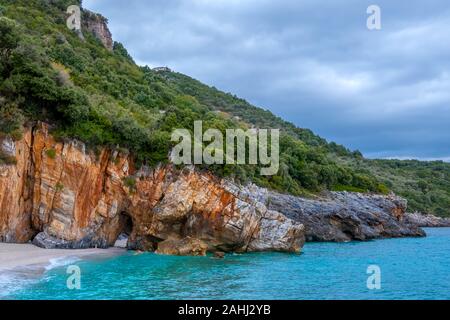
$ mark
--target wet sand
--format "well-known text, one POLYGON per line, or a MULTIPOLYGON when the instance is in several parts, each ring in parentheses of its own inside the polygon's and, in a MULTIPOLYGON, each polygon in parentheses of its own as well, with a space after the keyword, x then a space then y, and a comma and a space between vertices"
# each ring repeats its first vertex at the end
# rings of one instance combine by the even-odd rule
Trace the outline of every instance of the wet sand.
POLYGON ((103 249, 70 250, 60 249, 43 249, 30 244, 10 244, 0 243, 0 271, 8 270, 35 265, 42 265, 44 266, 50 264, 52 259, 59 259, 73 257, 81 258, 88 256, 97 256, 106 257, 116 255, 124 252, 124 249, 117 248, 103 249))

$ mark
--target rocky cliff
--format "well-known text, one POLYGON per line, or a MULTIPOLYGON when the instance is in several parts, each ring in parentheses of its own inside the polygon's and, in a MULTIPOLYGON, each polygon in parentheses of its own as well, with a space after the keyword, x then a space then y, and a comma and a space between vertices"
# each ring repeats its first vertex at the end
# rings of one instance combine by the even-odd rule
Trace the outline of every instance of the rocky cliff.
POLYGON ((343 192, 331 192, 318 199, 307 199, 274 193, 268 196, 268 207, 272 210, 277 210, 288 217, 305 225, 307 241, 335 241, 339 242, 355 240, 367 240, 381 238, 406 237, 420 237, 425 236, 425 232, 414 222, 406 219, 407 200, 393 195, 388 196, 343 192))
POLYGON ((425 215, 418 213, 410 213, 406 215, 406 219, 409 223, 413 224, 418 225, 421 227, 428 227, 432 228, 445 227, 450 227, 450 218, 444 218, 435 216, 430 214, 431 215, 425 215))
POLYGON ((304 228, 302 224, 287 218, 281 213, 268 209, 251 187, 244 188, 227 181, 218 179, 207 173, 201 173, 192 168, 177 170, 170 166, 163 166, 153 170, 143 167, 137 171, 130 156, 103 148, 97 155, 87 151, 84 145, 75 141, 57 141, 49 134, 47 125, 39 124, 26 130, 22 139, 15 142, 8 138, 0 139, 1 153, 16 159, 14 164, 0 165, 0 242, 26 242, 32 240, 37 245, 47 248, 80 248, 113 246, 120 234, 129 234, 127 246, 131 249, 156 251, 164 253, 204 255, 206 251, 232 251, 239 252, 272 250, 294 252, 300 251, 304 241, 304 228))
POLYGON ((239 252, 271 250, 293 252, 299 252, 306 237, 306 241, 346 241, 393 237, 424 236, 418 222, 405 216, 407 204, 404 199, 394 196, 368 195, 344 192, 332 193, 317 199, 308 199, 275 193, 252 185, 243 187, 192 168, 178 170, 171 166, 161 166, 152 170, 144 167, 137 170, 129 156, 115 151, 104 149, 97 154, 87 151, 84 145, 76 141, 56 141, 49 133, 47 125, 39 124, 26 130, 22 139, 14 142, 9 138, 0 138, 0 150, 3 155, 14 160, 12 164, 0 166, 0 242, 26 242, 32 240, 37 245, 47 248, 71 248, 106 247, 114 245, 119 236, 128 235, 126 246, 131 249, 156 251, 161 253, 202 255, 209 251, 239 252))
POLYGON ((82 18, 83 26, 83 30, 92 33, 103 45, 103 46, 109 50, 113 50, 113 44, 112 35, 108 27, 108 22, 106 18, 99 14, 90 11, 83 8, 83 20, 82 18))

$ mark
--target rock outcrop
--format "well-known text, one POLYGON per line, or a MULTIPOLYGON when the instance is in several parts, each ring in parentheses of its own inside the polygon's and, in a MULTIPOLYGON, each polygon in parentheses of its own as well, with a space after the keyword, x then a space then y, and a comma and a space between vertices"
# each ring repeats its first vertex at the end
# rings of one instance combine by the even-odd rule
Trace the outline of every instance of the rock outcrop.
MULTIPOLYGON (((15 142, 8 138, 0 139, 1 153, 16 160, 14 164, 0 166, 0 241, 21 243, 32 240, 36 245, 46 248, 82 248, 114 246, 119 237, 131 249, 183 255, 202 255, 208 252, 288 251, 297 252, 301 250, 306 236, 306 241, 345 241, 426 235, 419 226, 437 226, 436 219, 405 215, 407 205, 406 200, 392 195, 388 196, 340 192, 330 193, 318 199, 308 199, 275 193, 252 185, 243 187, 192 168, 176 169, 169 165, 151 170, 147 168, 136 169, 130 156, 106 148, 97 154, 87 151, 82 143, 75 141, 56 141, 49 133, 46 124, 26 129, 22 139, 15 142)), ((439 220, 440 225, 448 220, 439 220)))
POLYGON ((105 248, 114 245, 119 236, 126 232, 129 236, 127 245, 129 249, 157 251, 164 253, 191 254, 204 254, 205 250, 210 251, 239 252, 271 250, 293 252, 299 252, 304 242, 304 228, 302 224, 287 218, 281 213, 268 209, 251 187, 242 187, 225 180, 220 180, 210 174, 200 172, 192 168, 177 170, 171 166, 162 166, 152 170, 144 167, 137 170, 128 155, 106 149, 96 154, 87 151, 84 145, 75 141, 56 141, 49 133, 46 124, 39 124, 32 128, 26 129, 23 138, 15 142, 7 139, 0 140, 3 151, 16 158, 16 164, 0 166, 0 241, 11 242, 26 242, 32 240, 36 245, 46 248, 85 248, 94 247, 105 248))
POLYGON ((30 150, 32 142, 32 137, 29 130, 20 141, 15 142, 9 138, 3 138, 0 142, 0 150, 4 155, 15 159, 16 164, 12 165, 0 165, 0 242, 26 242, 33 236, 34 231, 31 225, 32 197, 32 191, 29 178, 32 174, 32 166, 30 150))
POLYGON ((156 253, 161 254, 169 255, 188 256, 205 256, 208 249, 208 245, 203 241, 189 237, 181 239, 170 239, 160 242, 157 249, 156 253))
POLYGON ((406 220, 411 224, 417 225, 421 227, 437 228, 440 227, 450 227, 450 218, 443 218, 432 215, 426 215, 419 213, 410 213, 406 214, 406 220))
POLYGON ((104 47, 111 51, 113 50, 113 44, 112 35, 108 27, 108 22, 106 18, 99 14, 94 13, 83 8, 83 29, 91 33, 102 43, 104 47))
POLYGON ((269 209, 281 212, 289 218, 305 225, 306 241, 332 241, 341 242, 355 240, 367 240, 381 238, 404 237, 421 237, 426 235, 416 224, 412 223, 405 218, 407 204, 406 200, 393 195, 388 196, 343 192, 332 192, 319 199, 308 199, 272 193, 268 197, 269 209))

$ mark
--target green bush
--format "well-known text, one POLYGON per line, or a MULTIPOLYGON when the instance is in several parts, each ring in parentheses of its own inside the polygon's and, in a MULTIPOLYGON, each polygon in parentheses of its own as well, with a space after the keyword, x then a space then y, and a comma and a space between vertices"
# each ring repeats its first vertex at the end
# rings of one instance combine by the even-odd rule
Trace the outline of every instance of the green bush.
POLYGON ((59 182, 58 182, 55 187, 57 193, 58 192, 62 192, 64 189, 64 185, 59 182))
MULTIPOLYGON (((293 194, 312 194, 326 189, 386 193, 392 190, 408 198, 411 209, 450 216, 450 164, 364 159, 359 151, 353 152, 338 144, 328 142, 307 129, 300 128, 231 94, 225 93, 189 77, 175 72, 156 72, 148 67, 138 67, 121 43, 115 43, 112 52, 103 47, 93 35, 84 30, 85 41, 66 28, 65 21, 67 6, 80 1, 60 0, 45 1, 37 0, 0 1, 4 16, 0 17, 0 131, 11 136, 16 136, 25 120, 41 120, 53 123, 53 134, 59 138, 75 138, 83 141, 94 150, 104 147, 129 150, 138 164, 155 165, 166 161, 171 145, 170 136, 173 129, 184 128, 192 131, 194 120, 204 120, 204 129, 215 128, 223 132, 228 128, 281 128, 280 147, 280 171, 273 177, 259 176, 260 166, 241 165, 237 166, 226 165, 200 166, 219 176, 231 177, 242 182, 254 182, 258 185, 293 194)), ((50 159, 57 154, 48 150, 50 159)))
POLYGON ((0 17, 0 56, 1 60, 0 60, 2 64, 9 62, 15 48, 17 48, 21 39, 20 36, 20 32, 18 24, 13 20, 6 17, 0 17))
POLYGON ((128 188, 130 193, 132 193, 136 192, 136 188, 137 182, 135 177, 131 177, 131 176, 123 179, 124 185, 128 188))
POLYGON ((50 149, 46 150, 45 154, 51 159, 55 159, 56 157, 56 150, 54 149, 50 149))
POLYGON ((343 192, 341 191, 353 192, 364 193, 368 190, 364 189, 355 187, 346 185, 337 185, 333 187, 332 186, 332 191, 343 192))
POLYGON ((12 135, 17 138, 17 136, 23 126, 24 118, 22 111, 19 108, 17 104, 13 103, 6 102, 5 99, 0 98, 0 132, 12 135))

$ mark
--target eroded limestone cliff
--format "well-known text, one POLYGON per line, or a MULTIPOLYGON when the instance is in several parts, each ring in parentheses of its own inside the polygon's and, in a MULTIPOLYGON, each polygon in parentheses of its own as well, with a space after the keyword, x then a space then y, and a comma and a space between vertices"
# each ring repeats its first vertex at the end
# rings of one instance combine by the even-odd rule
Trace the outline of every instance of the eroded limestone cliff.
POLYGON ((22 139, 15 142, 8 138, 0 139, 1 151, 16 160, 16 164, 0 165, 0 242, 26 242, 32 240, 37 245, 47 248, 80 248, 113 246, 121 233, 129 233, 127 246, 131 249, 147 250, 165 253, 202 255, 207 251, 234 251, 239 252, 272 250, 294 252, 300 251, 304 241, 304 228, 302 224, 287 218, 281 213, 268 209, 259 196, 256 187, 242 187, 225 180, 220 180, 207 173, 201 173, 190 167, 180 171, 170 166, 162 166, 153 170, 144 167, 137 170, 128 155, 106 149, 96 154, 87 151, 84 145, 75 141, 57 142, 49 133, 47 125, 40 124, 26 130, 22 139))
POLYGON ((152 170, 143 166, 138 171, 128 155, 105 149, 96 154, 86 150, 84 144, 74 141, 56 141, 49 133, 47 125, 39 124, 26 130, 22 139, 15 142, 8 138, 0 139, 0 152, 8 157, 15 160, 15 164, 0 165, 0 242, 26 242, 32 240, 37 245, 47 248, 71 248, 106 247, 114 245, 120 235, 128 234, 127 247, 131 249, 155 251, 167 254, 182 254, 203 255, 207 250, 212 252, 277 251, 298 252, 306 241, 330 241, 368 240, 378 238, 416 236, 426 235, 418 224, 405 216, 407 205, 405 200, 393 195, 387 196, 350 193, 331 193, 319 199, 307 199, 275 193, 252 185, 244 187, 189 168, 178 170, 171 166, 162 166, 152 170))

